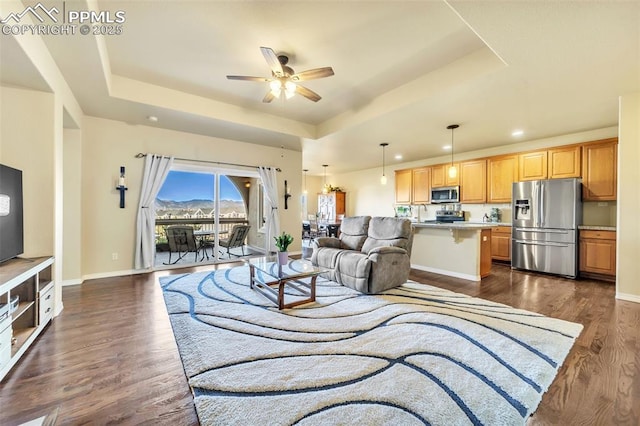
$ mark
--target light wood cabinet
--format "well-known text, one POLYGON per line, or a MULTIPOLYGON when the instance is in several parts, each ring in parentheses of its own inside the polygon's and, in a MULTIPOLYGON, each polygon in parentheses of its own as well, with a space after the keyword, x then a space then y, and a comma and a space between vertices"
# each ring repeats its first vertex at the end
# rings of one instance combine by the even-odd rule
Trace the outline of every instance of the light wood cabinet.
POLYGON ((421 168, 400 170, 395 171, 395 202, 398 204, 425 204, 430 202, 431 182, 431 171, 430 167, 419 167, 421 168))
POLYGON ((491 229, 482 229, 480 237, 481 237, 480 248, 480 274, 481 278, 489 276, 491 271, 491 240, 492 236, 491 229))
POLYGON ((486 162, 485 158, 480 160, 476 160, 461 162, 459 167, 460 173, 460 180, 461 184, 460 193, 460 202, 465 203, 486 203, 486 162))
POLYGON ((422 167, 412 170, 412 183, 411 185, 412 189, 411 194, 412 192, 411 202, 414 204, 425 204, 430 202, 431 182, 431 169, 428 167, 422 167))
POLYGON ((429 203, 431 188, 460 185, 461 203, 511 203, 512 182, 532 180, 583 177, 583 201, 607 201, 616 200, 617 192, 617 137, 598 141, 553 148, 547 150, 497 156, 479 160, 472 160, 453 164, 459 171, 454 179, 448 176, 449 163, 396 171, 396 204, 416 204, 429 203), (485 188, 479 188, 478 183, 482 183, 485 188), (484 174, 481 170, 484 163, 484 174))
POLYGON ((320 214, 320 218, 331 223, 337 221, 339 215, 344 215, 346 212, 345 206, 346 202, 346 193, 341 191, 336 191, 325 194, 318 194, 318 210, 320 214))
POLYGON ((565 147, 555 148, 548 150, 548 179, 581 177, 581 146, 579 145, 565 147))
POLYGON ((405 170, 399 170, 395 171, 395 199, 396 203, 401 204, 410 204, 412 195, 412 169, 407 169, 405 170))
POLYGON ((450 177, 448 171, 451 166, 451 162, 446 164, 442 164, 431 166, 431 186, 434 188, 438 187, 455 186, 459 185, 460 167, 460 163, 453 163, 453 165, 457 170, 456 176, 453 178, 450 177))
POLYGON ((587 201, 594 200, 606 201, 607 200, 616 200, 617 194, 617 138, 614 138, 587 144, 582 146, 583 177, 583 200, 587 201))
POLYGON ((616 272, 616 231, 580 230, 579 242, 580 256, 579 269, 582 275, 587 276, 593 276, 597 278, 609 279, 614 279, 616 272))
POLYGON ((547 178, 547 150, 541 151, 523 153, 518 156, 519 170, 518 177, 518 181, 538 180, 547 178))
POLYGON ((511 262, 511 227, 507 226, 500 226, 492 228, 491 239, 491 255, 494 260, 506 261, 511 262))
POLYGON ((20 359, 53 317, 53 310, 54 284, 52 280, 53 257, 31 258, 33 259, 19 258, 9 260, 0 265, 0 381, 20 359))
POLYGON ((518 155, 506 155, 504 156, 492 157, 487 160, 487 203, 510 203, 512 194, 512 184, 518 181, 518 155))

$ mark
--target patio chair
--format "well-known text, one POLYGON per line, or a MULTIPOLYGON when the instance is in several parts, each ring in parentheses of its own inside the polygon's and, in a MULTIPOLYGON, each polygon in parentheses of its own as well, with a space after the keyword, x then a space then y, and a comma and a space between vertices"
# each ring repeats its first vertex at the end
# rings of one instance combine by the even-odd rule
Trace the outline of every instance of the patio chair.
POLYGON ((199 249, 194 236, 194 229, 190 226, 173 225, 166 228, 166 234, 169 247, 169 260, 163 264, 168 265, 172 265, 183 259, 189 252, 194 252, 195 254, 194 262, 197 262, 199 249), (171 262, 171 256, 175 252, 179 257, 173 262, 171 262))
POLYGON ((245 256, 244 247, 245 243, 244 242, 252 225, 234 225, 229 235, 229 238, 219 240, 219 245, 226 248, 226 252, 229 259, 233 255, 239 257, 241 256, 230 252, 230 249, 234 248, 241 247, 242 251, 242 256, 245 256))

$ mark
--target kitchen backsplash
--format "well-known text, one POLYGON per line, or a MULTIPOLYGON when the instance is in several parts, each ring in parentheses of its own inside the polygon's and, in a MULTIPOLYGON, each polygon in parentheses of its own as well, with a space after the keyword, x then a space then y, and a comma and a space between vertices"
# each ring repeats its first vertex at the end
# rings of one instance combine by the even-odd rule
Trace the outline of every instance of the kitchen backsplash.
MULTIPOLYGON (((607 202, 583 202, 583 225, 600 226, 616 226, 616 210, 617 206, 615 201, 607 202)), ((491 218, 491 208, 498 208, 501 214, 500 223, 511 223, 512 217, 512 208, 511 204, 467 204, 462 203, 462 210, 466 212, 466 220, 472 222, 483 222, 483 218, 485 214, 491 218)), ((410 207, 410 216, 417 221, 431 220, 435 219, 436 211, 442 209, 443 205, 433 204, 428 205, 415 205, 410 207)))
POLYGON ((598 226, 616 226, 617 206, 616 201, 600 202, 591 201, 589 202, 583 202, 583 225, 598 226))

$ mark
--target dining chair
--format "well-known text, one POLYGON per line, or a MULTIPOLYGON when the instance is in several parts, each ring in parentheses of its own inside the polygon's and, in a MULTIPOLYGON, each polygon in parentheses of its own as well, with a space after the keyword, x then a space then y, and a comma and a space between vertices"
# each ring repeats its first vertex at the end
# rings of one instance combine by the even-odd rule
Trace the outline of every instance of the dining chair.
POLYGON ((229 258, 233 255, 239 257, 241 256, 230 252, 230 249, 234 248, 241 247, 242 251, 242 256, 245 256, 244 247, 246 238, 251 227, 251 225, 234 225, 230 233, 228 238, 219 240, 219 245, 226 248, 226 253, 229 258))
POLYGON ((183 259, 189 252, 194 252, 195 256, 194 261, 198 261, 199 248, 196 242, 194 234, 194 229, 190 226, 174 225, 166 227, 166 232, 169 249, 169 258, 168 262, 164 262, 165 265, 172 265, 183 259), (173 262, 171 262, 171 257, 172 253, 176 253, 179 257, 173 262))

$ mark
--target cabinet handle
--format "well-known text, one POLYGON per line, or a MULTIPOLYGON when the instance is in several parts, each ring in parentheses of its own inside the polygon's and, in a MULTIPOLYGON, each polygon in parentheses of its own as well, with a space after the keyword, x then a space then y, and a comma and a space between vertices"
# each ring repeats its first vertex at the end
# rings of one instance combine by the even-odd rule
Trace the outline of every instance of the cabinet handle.
POLYGON ((51 311, 51 307, 47 308, 47 310, 45 312, 45 314, 50 312, 51 311))
POLYGON ((45 300, 49 300, 51 298, 51 294, 48 294, 46 298, 45 299, 45 300))

